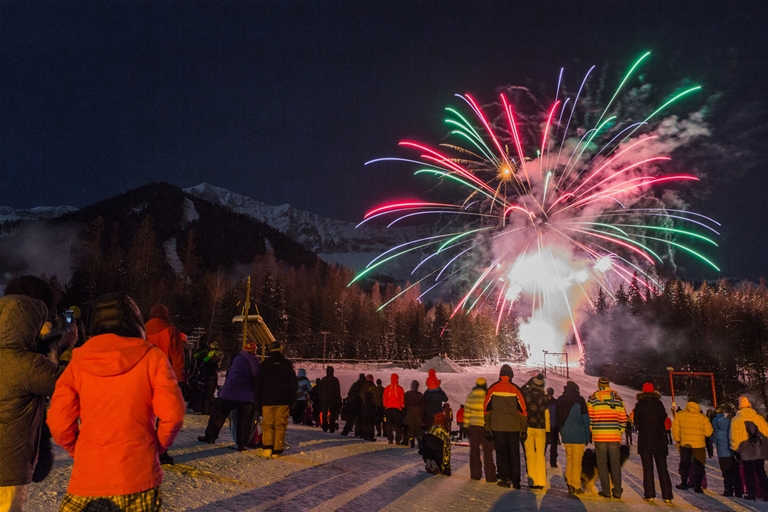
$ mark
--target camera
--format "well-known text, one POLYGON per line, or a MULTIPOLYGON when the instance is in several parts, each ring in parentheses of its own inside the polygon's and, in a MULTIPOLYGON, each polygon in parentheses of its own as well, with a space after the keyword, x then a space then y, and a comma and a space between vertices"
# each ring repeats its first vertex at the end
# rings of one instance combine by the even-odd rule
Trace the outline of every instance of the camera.
POLYGON ((70 325, 74 323, 75 323, 75 315, 73 310, 69 309, 63 312, 63 316, 64 322, 66 325, 70 325))

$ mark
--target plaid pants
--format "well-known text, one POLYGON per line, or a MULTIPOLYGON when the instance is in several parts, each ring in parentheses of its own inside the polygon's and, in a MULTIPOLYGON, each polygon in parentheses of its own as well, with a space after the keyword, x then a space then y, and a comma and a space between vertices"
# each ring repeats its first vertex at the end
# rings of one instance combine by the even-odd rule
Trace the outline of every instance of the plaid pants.
POLYGON ((87 497, 66 494, 60 508, 60 512, 159 512, 162 508, 162 494, 160 488, 156 487, 142 492, 132 494, 113 496, 87 497))

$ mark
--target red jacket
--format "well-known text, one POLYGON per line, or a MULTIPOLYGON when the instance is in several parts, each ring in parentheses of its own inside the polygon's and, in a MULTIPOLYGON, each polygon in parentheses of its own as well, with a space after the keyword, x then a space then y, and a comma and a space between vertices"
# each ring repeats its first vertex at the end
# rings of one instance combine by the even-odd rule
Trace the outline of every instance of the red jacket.
POLYGON ((145 328, 148 342, 156 346, 165 353, 171 365, 176 376, 176 380, 180 382, 186 382, 185 360, 184 347, 187 338, 172 324, 161 318, 153 318, 146 322, 145 328))
POLYGON ((386 409, 392 408, 401 410, 404 409, 404 399, 405 393, 402 387, 398 384, 399 378, 397 374, 393 373, 391 376, 391 384, 385 388, 383 395, 383 407, 386 409))
POLYGON ((160 453, 170 447, 183 424, 185 405, 174 374, 163 352, 143 339, 122 337, 114 334, 103 334, 92 338, 83 346, 74 350, 72 360, 58 381, 52 397, 47 419, 53 438, 75 459, 67 492, 81 496, 104 496, 130 494, 144 491, 161 485, 163 474, 158 457, 160 453))

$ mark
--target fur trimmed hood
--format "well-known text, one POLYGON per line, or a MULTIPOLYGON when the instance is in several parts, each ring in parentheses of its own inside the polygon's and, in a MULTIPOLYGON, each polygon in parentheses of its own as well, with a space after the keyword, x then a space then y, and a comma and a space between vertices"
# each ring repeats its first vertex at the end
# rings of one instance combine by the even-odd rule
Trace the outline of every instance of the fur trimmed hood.
POLYGON ((661 396, 659 392, 655 391, 651 392, 646 392, 637 394, 636 397, 638 401, 642 399, 647 398, 661 399, 661 396))

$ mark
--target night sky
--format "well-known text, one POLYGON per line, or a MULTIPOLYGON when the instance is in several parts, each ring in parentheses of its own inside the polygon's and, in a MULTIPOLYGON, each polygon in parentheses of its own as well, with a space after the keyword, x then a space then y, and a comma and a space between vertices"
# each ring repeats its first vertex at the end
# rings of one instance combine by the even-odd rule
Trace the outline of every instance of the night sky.
POLYGON ((688 155, 690 165, 705 177, 692 196, 692 208, 716 216, 724 225, 721 248, 711 252, 727 276, 755 279, 768 274, 768 148, 768 35, 766 2, 617 1, 585 2, 382 1, 100 2, 3 1, 0 11, 0 204, 18 208, 64 204, 81 207, 151 181, 167 181, 184 187, 206 182, 277 205, 285 203, 329 217, 359 221, 366 209, 386 199, 404 195, 424 197, 407 166, 363 167, 366 161, 381 156, 410 156, 397 147, 398 140, 411 137, 437 144, 448 131, 443 123, 444 107, 456 103, 455 93, 471 92, 482 102, 496 99, 499 85, 526 85, 545 103, 552 101, 560 67, 565 67, 565 80, 574 90, 591 64, 597 65, 612 90, 635 59, 648 49, 653 55, 640 73, 662 93, 670 93, 685 84, 702 84, 704 91, 696 100, 683 102, 675 113, 683 116, 707 104, 712 137, 688 155))

